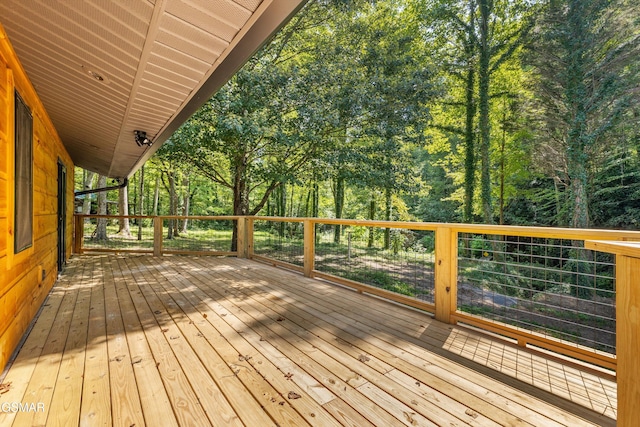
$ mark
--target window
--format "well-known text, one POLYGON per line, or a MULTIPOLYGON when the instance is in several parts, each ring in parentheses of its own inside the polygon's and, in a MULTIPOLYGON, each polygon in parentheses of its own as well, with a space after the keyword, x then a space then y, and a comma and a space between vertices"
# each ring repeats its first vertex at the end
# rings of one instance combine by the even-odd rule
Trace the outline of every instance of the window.
POLYGON ((33 199, 32 182, 32 143, 33 121, 31 113, 29 109, 16 91, 15 100, 15 193, 14 242, 14 252, 18 253, 32 246, 33 199))

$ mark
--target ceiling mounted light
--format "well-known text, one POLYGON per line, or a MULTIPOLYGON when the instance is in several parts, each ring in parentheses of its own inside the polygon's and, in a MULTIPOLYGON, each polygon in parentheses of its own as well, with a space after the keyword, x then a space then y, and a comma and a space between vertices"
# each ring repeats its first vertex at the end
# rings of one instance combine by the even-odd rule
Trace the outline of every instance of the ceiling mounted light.
POLYGON ((135 130, 134 132, 136 144, 141 147, 144 146, 150 146, 154 143, 149 139, 147 138, 146 133, 146 132, 138 130, 135 130))
POLYGON ((83 65, 81 67, 84 73, 85 73, 93 79, 100 83, 107 84, 109 83, 109 81, 104 75, 89 68, 83 65))
POLYGON ((96 80, 100 82, 102 82, 106 79, 99 74, 93 71, 89 70, 88 73, 88 74, 96 80))

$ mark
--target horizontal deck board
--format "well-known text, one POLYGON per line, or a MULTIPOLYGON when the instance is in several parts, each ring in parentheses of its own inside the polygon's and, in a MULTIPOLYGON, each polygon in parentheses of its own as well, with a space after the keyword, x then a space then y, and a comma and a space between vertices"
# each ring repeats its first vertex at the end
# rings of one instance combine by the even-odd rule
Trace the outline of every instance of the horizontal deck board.
POLYGON ((76 257, 53 289, 30 335, 3 382, 13 382, 1 401, 44 402, 45 413, 0 413, 0 425, 121 425, 187 425, 360 426, 373 425, 570 426, 615 425, 616 383, 586 371, 471 330, 438 322, 425 313, 295 273, 245 259, 184 256, 151 257, 146 255, 107 254, 76 257))

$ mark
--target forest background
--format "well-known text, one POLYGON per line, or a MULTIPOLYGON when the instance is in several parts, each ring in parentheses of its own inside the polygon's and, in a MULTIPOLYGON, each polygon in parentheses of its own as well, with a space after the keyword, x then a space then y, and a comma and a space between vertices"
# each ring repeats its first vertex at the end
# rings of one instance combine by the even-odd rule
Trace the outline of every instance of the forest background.
MULTIPOLYGON (((226 214, 320 217, 636 229, 640 221, 640 68, 640 8, 634 0, 311 0, 291 22, 165 143, 145 167, 131 177, 128 189, 100 194, 92 208, 90 196, 85 199, 84 212, 131 214, 221 215, 226 214)), ((77 189, 104 187, 108 180, 87 171, 76 170, 77 189)), ((121 231, 128 232, 128 222, 121 222, 121 231)), ((187 230, 186 221, 173 231, 187 230)))

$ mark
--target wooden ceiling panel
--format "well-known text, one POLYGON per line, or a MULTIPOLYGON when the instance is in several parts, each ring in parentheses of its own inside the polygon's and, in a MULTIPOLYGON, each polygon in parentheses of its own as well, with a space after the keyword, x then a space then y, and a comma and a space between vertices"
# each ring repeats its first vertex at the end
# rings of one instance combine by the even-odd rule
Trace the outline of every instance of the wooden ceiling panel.
POLYGON ((128 177, 161 145, 180 124, 222 86, 249 57, 259 47, 302 6, 305 0, 158 0, 97 1, 75 0, 56 1, 44 0, 0 0, 0 21, 73 160, 79 166, 112 177, 128 177), (152 148, 136 146, 133 136, 133 130, 144 130, 155 139, 152 148))
POLYGON ((159 33, 156 39, 159 43, 163 44, 192 56, 208 64, 213 64, 218 57, 228 46, 228 42, 185 21, 172 15, 164 14, 162 29, 159 33))
POLYGON ((228 42, 232 41, 239 29, 245 25, 251 16, 252 11, 247 10, 238 4, 230 0, 179 0, 181 1, 172 2, 167 9, 167 12, 196 26, 228 42))

